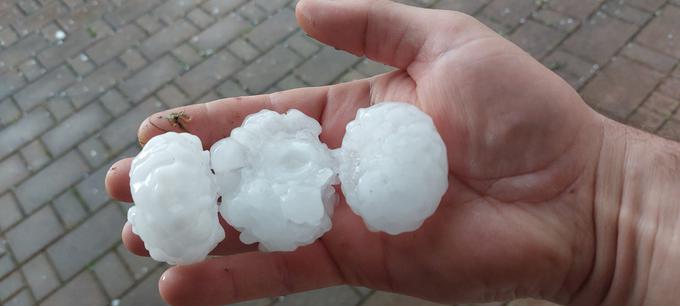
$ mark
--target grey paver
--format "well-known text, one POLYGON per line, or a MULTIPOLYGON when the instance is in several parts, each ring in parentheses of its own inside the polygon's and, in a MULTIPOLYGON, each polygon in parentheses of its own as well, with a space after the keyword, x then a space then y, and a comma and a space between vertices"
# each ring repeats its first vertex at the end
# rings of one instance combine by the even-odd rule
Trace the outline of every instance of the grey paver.
POLYGON ((89 138, 77 146, 83 156, 90 166, 94 168, 98 167, 108 160, 110 159, 111 155, 109 150, 99 138, 96 134, 95 136, 89 138))
POLYGON ((74 275, 81 269, 98 256, 104 253, 116 243, 120 240, 120 231, 125 221, 120 211, 113 203, 105 207, 50 246, 47 251, 58 273, 62 279, 68 278, 74 275))
POLYGON ((147 63, 143 56, 135 49, 128 49, 120 55, 120 59, 125 65, 128 71, 134 71, 144 67, 147 63))
POLYGON ((87 213, 73 191, 69 189, 63 193, 53 200, 54 211, 55 210, 59 216, 65 228, 69 229, 73 227, 77 224, 84 218, 87 216, 87 213))
POLYGON ((22 266, 22 270, 28 284, 34 296, 38 299, 45 297, 48 293, 57 288, 60 284, 59 280, 44 254, 40 254, 32 259, 22 266))
POLYGON ((40 306, 62 306, 66 305, 73 306, 83 306, 104 305, 108 305, 108 301, 103 293, 99 288, 94 278, 88 271, 84 271, 74 278, 45 300, 40 306))
POLYGON ((137 138, 137 130, 142 121, 152 114, 163 110, 163 104, 155 98, 151 98, 132 109, 115 121, 110 124, 101 131, 101 137, 104 142, 113 152, 117 152, 136 142, 137 138))
POLYGON ((136 25, 128 25, 109 37, 102 40, 90 48, 86 51, 89 57, 97 64, 101 64, 113 58, 145 36, 144 32, 136 25))
POLYGON ((42 139, 48 149, 53 156, 57 156, 61 154, 74 146, 89 135, 102 127, 109 121, 110 117, 109 113, 99 104, 93 103, 72 115, 55 127, 44 134, 42 139))
POLYGON ((0 99, 4 99, 4 98, 9 96, 16 91, 22 88, 26 83, 25 79, 21 75, 18 71, 9 70, 5 71, 0 70, 0 99))
POLYGON ((54 118, 58 121, 60 121, 72 114, 74 111, 73 105, 69 99, 66 95, 60 95, 55 97, 49 98, 45 103, 45 105, 54 118))
POLYGON ((192 44, 203 50, 215 50, 221 47, 234 38, 238 36, 243 32, 250 27, 248 22, 238 15, 230 15, 220 20, 197 35, 190 40, 192 44))
POLYGON ((361 297, 349 286, 337 286, 301 293, 288 295, 280 302, 275 304, 278 306, 301 306, 324 305, 335 306, 354 305, 358 303, 361 297))
POLYGON ((187 14, 187 18, 194 24, 201 28, 204 28, 211 24, 214 20, 213 18, 200 8, 197 8, 192 10, 187 14))
POLYGON ((28 306, 35 305, 35 302, 28 289, 24 289, 10 299, 6 301, 4 305, 7 306, 28 306))
POLYGON ((171 84, 165 86, 157 92, 157 96, 161 102, 171 108, 174 108, 188 104, 190 101, 188 97, 183 93, 175 86, 171 84))
POLYGON ((129 274, 122 261, 117 255, 115 251, 111 251, 97 261, 92 269, 94 273, 99 280, 109 297, 117 297, 127 289, 135 282, 129 274))
POLYGON ((345 70, 349 68, 358 61, 358 58, 350 54, 327 47, 324 47, 320 52, 302 65, 296 70, 296 74, 304 81, 312 85, 317 86, 330 83, 341 75, 345 70))
POLYGON ((47 164, 51 159, 50 155, 48 154, 43 145, 39 140, 35 140, 30 143, 21 149, 21 154, 24 160, 26 161, 28 170, 34 171, 39 169, 43 166, 47 164))
POLYGON ((124 3, 124 5, 120 5, 117 9, 111 11, 104 15, 105 19, 112 24, 117 28, 119 28, 127 24, 131 21, 142 15, 149 10, 154 7, 159 3, 159 0, 129 0, 124 3))
POLYGON ((245 36, 250 42, 261 50, 266 50, 285 37, 297 29, 297 24, 294 12, 289 9, 284 9, 272 16, 262 23, 257 26, 245 36))
MULTIPOLYGON (((369 306, 407 306, 411 305, 426 306, 431 306, 444 305, 427 301, 420 299, 399 295, 393 293, 383 292, 379 291, 372 294, 362 305, 369 306)), ((482 304, 477 306, 483 306, 482 304)))
POLYGON ((4 50, 0 54, 0 61, 7 67, 12 67, 22 62, 32 56, 33 53, 38 52, 50 44, 40 34, 34 33, 20 40, 4 50), (25 51, 30 50, 29 53, 25 51))
POLYGON ((110 88, 112 87, 129 74, 129 70, 118 62, 110 62, 94 71, 85 78, 77 82, 66 90, 66 93, 76 108, 80 108, 90 102, 96 97, 101 95, 110 88))
POLYGON ((98 21, 69 34, 62 44, 54 45, 38 54, 37 59, 48 68, 54 67, 61 63, 69 58, 75 57, 91 44, 112 33, 111 29, 105 22, 98 21))
POLYGON ((25 211, 30 212, 59 194, 68 187, 79 180, 88 170, 88 166, 82 159, 76 151, 70 151, 70 152, 51 163, 35 175, 26 180, 19 185, 16 190, 16 195, 18 199, 25 211))
POLYGON ((299 64, 302 60, 299 56, 290 50, 282 46, 277 46, 256 60, 244 69, 237 73, 236 79, 252 93, 258 93, 263 91, 290 72, 295 66, 299 64))
POLYGON ((133 278, 137 280, 141 279, 154 269, 159 266, 159 263, 148 257, 134 255, 129 251, 121 244, 120 246, 116 248, 117 252, 124 261, 126 265, 132 273, 133 278))
MULTIPOLYGON (((187 39, 197 32, 196 28, 188 22, 184 20, 178 20, 178 21, 162 29, 147 39, 141 44, 140 49, 141 51, 147 58, 154 59, 166 52, 171 50, 178 44, 187 39)), ((175 3, 171 1, 167 3, 175 3)))
POLYGON ((0 197, 0 231, 3 231, 20 221, 22 217, 21 211, 17 202, 11 193, 6 193, 0 197))
POLYGON ((2 279, 16 268, 16 264, 12 258, 6 250, 6 242, 2 240, 2 245, 0 248, 5 249, 5 253, 2 255, 0 255, 0 279, 2 279))
POLYGON ((230 97, 243 96, 247 95, 247 92, 241 87, 238 84, 231 80, 228 80, 220 85, 217 89, 217 91, 221 96, 225 98, 230 97))
POLYGON ((4 160, 0 161, 0 193, 4 192, 28 176, 29 172, 28 168, 22 159, 19 154, 15 154, 4 160))
POLYGON ((65 66, 62 66, 46 74, 37 81, 32 83, 14 95, 14 98, 22 110, 26 111, 33 108, 47 99, 56 95, 63 89, 75 81, 75 76, 72 71, 65 66))
POLYGON ((136 305, 159 306, 165 306, 167 305, 161 298, 157 288, 158 286, 158 281, 162 273, 162 269, 159 269, 150 275, 133 289, 122 297, 121 302, 122 305, 136 305))
POLYGON ((50 205, 38 210, 6 233, 7 242, 19 262, 23 261, 41 249, 61 235, 63 229, 50 205))
POLYGON ((195 98, 204 93, 209 89, 217 84, 222 80, 228 77, 234 72, 242 66, 242 62, 227 52, 224 51, 213 55, 208 59, 190 70, 176 80, 176 84, 191 98, 195 98))
POLYGON ((20 290, 24 284, 21 275, 19 271, 15 271, 4 279, 0 280, 0 301, 3 301, 7 299, 12 295, 20 290))
POLYGON ((139 102, 147 95, 153 92, 164 84, 173 79, 176 73, 180 71, 182 68, 179 63, 169 56, 165 56, 152 63, 132 77, 128 79, 123 83, 120 86, 121 91, 134 102, 139 102))
POLYGON ((208 0, 201 6, 204 10, 212 15, 217 16, 224 15, 232 11, 239 6, 247 0, 208 0))
POLYGON ((130 102, 115 88, 108 91, 103 95, 99 98, 104 107, 114 116, 118 116, 124 113, 126 110, 130 108, 130 102))
POLYGON ((157 7, 152 11, 152 14, 161 18, 164 22, 169 23, 180 17, 185 15, 190 9, 204 1, 202 0, 171 0, 165 2, 157 7))
POLYGON ((15 121, 21 117, 21 112, 14 102, 10 98, 0 101, 0 125, 7 125, 15 121))
POLYGON ((110 163, 103 166, 76 185, 76 189, 90 211, 94 211, 106 203, 109 199, 104 186, 104 180, 107 172, 111 165, 110 163))

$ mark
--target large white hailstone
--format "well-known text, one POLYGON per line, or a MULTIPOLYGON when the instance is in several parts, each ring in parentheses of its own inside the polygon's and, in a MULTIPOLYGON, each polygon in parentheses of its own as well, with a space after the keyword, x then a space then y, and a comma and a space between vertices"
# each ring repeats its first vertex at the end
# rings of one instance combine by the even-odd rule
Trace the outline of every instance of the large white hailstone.
POLYGON ((217 179, 222 200, 220 211, 227 222, 241 232, 240 239, 247 244, 258 242, 262 251, 291 251, 300 246, 312 243, 331 228, 331 217, 337 198, 332 184, 337 184, 336 163, 329 149, 318 139, 322 128, 317 121, 296 110, 291 110, 284 114, 264 110, 247 117, 241 127, 232 130, 230 137, 215 143, 211 149, 211 163, 217 179))
POLYGON ((209 151, 203 151, 200 140, 195 136, 185 133, 169 132, 152 138, 132 162, 130 173, 130 187, 135 204, 128 212, 128 221, 132 224, 133 232, 141 237, 152 258, 172 264, 190 264, 203 260, 216 245, 225 238, 225 233, 219 222, 217 198, 218 194, 214 177, 209 167, 209 151))
POLYGON ((416 230, 436 209, 448 186, 448 172, 446 148, 430 117, 411 104, 396 102, 384 102, 358 111, 356 118, 347 125, 340 152, 340 161, 339 176, 343 193, 349 205, 354 212, 362 217, 369 230, 386 232, 393 235, 416 230))

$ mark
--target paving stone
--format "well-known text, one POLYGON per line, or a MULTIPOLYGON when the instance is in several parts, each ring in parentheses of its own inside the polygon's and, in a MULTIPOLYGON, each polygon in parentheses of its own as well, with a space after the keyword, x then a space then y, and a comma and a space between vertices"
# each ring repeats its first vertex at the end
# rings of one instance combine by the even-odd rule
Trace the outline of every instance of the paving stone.
POLYGON ((113 116, 117 116, 122 114, 130 107, 130 103, 128 101, 118 90, 114 88, 108 91, 102 96, 99 99, 103 105, 113 116))
POLYGON ((16 184, 28 176, 30 172, 24 162, 18 154, 15 154, 4 160, 0 161, 0 194, 11 188, 16 184))
POLYGON ((95 278, 88 271, 84 271, 70 281, 63 287, 62 287, 42 303, 41 306, 62 306, 66 305, 73 306, 83 306, 104 305, 108 305, 108 301, 97 285, 95 278))
POLYGON ((21 112, 14 102, 10 99, 6 99, 0 102, 0 125, 7 125, 15 121, 21 117, 21 112))
POLYGON ((163 25, 158 16, 150 15, 149 13, 138 18, 136 22, 141 27, 149 34, 152 34, 156 32, 163 27, 163 25))
POLYGON ((288 49, 279 45, 274 48, 242 70, 237 73, 236 77, 241 84, 251 93, 261 93, 292 70, 296 66, 303 60, 300 57, 288 49))
POLYGON ((74 57, 67 60, 67 64, 75 71, 77 75, 81 76, 81 77, 86 75, 95 69, 95 66, 89 58, 85 53, 81 53, 74 57))
POLYGON ((195 34, 198 30, 188 22, 184 20, 178 20, 178 21, 164 28, 142 42, 140 49, 143 54, 148 58, 155 59, 166 52, 171 50, 180 43, 195 34))
POLYGON ((645 24, 649 20, 652 15, 650 12, 646 12, 635 8, 625 4, 625 2, 616 0, 610 0, 605 3, 602 7, 603 11, 609 14, 609 15, 617 17, 634 24, 641 26, 645 24))
POLYGON ((168 305, 162 300, 158 291, 158 281, 164 269, 158 269, 135 287, 132 289, 121 298, 121 305, 134 305, 157 306, 164 306, 168 305))
POLYGON ((131 110, 123 116, 119 117, 101 131, 101 137, 105 144, 114 152, 118 152, 129 146, 137 141, 137 130, 144 119, 152 114, 163 110, 163 105, 155 98, 150 98, 131 110))
POLYGON ((160 5, 154 9, 152 14, 162 19, 165 23, 170 24, 176 19, 185 15, 188 11, 202 2, 202 0, 171 0, 169 1, 165 1, 160 5))
POLYGON ((18 261, 22 262, 40 250, 62 234, 63 229, 54 212, 50 206, 45 206, 8 231, 6 234, 7 241, 13 253, 18 261))
POLYGON ((16 190, 16 195, 25 212, 31 212, 46 202, 52 199, 81 178, 89 169, 77 152, 72 151, 53 162, 42 170, 19 185, 16 190))
POLYGON ((90 166, 94 168, 101 166, 105 162, 111 157, 109 150, 105 147, 104 143, 99 139, 98 135, 94 135, 96 136, 91 137, 78 145, 78 148, 81 153, 90 166))
POLYGON ((3 231, 7 229, 18 222, 22 219, 22 214, 20 209, 15 199, 11 193, 6 193, 0 197, 0 231, 3 231))
POLYGON ((34 295, 37 299, 41 299, 53 290, 57 288, 60 284, 59 280, 44 254, 40 254, 29 261, 25 264, 21 268, 26 279, 26 281, 34 295))
POLYGON ((111 117, 105 109, 97 103, 93 103, 72 115, 55 127, 51 129, 42 136, 42 140, 51 154, 57 156, 76 145, 87 136, 98 130, 106 124, 111 117))
POLYGON ((124 64, 129 71, 134 71, 139 69, 145 66, 147 62, 141 54, 137 50, 133 49, 128 49, 120 55, 120 59, 124 64))
POLYGON ((93 61, 99 65, 115 57, 143 38, 146 34, 137 26, 133 24, 124 27, 112 35, 102 40, 93 46, 89 48, 86 52, 93 61))
POLYGON ((267 11, 271 13, 276 11, 280 9, 290 2, 290 0, 252 0, 256 3, 261 7, 267 11))
POLYGON ((157 0, 129 0, 115 10, 113 10, 104 15, 104 19, 105 19, 115 27, 120 28, 139 17, 149 10, 157 5, 161 1, 157 0))
POLYGON ((193 104, 207 103, 208 102, 214 101, 220 99, 216 92, 212 91, 209 91, 204 95, 194 101, 193 100, 193 104))
POLYGON ((247 0, 208 0, 201 6, 204 10, 214 16, 221 16, 226 14, 232 11, 239 6, 247 0))
POLYGON ((217 50, 251 27, 248 22, 238 15, 230 15, 221 19, 211 26, 207 28, 196 36, 191 39, 191 43, 195 46, 204 51, 209 50, 217 50))
POLYGON ((639 42, 656 50, 663 52, 676 58, 680 58, 680 8, 672 6, 667 6, 658 17, 654 18, 650 24, 643 29, 636 39, 639 42))
POLYGON ((40 31, 46 39, 56 44, 63 43, 63 39, 60 39, 56 37, 59 31, 63 31, 58 25, 53 22, 51 22, 40 30, 40 31))
POLYGON ((77 184, 76 188, 80 196, 84 201, 90 211, 95 211, 109 200, 104 184, 106 174, 113 162, 112 162, 101 167, 78 184, 77 184))
POLYGON ((13 297, 5 302, 4 306, 28 306, 35 305, 35 302, 28 289, 24 289, 13 297))
POLYGON ((660 8, 666 1, 662 0, 628 0, 627 2, 632 5, 639 8, 646 10, 650 12, 653 12, 660 8))
POLYGON ((254 24, 257 24, 268 17, 268 14, 262 9, 254 2, 248 2, 240 7, 238 11, 241 16, 243 16, 249 20, 254 24))
POLYGON ((595 73, 599 66, 585 61, 575 56, 561 50, 557 50, 543 60, 546 66, 558 74, 568 82, 575 88, 579 88, 595 73))
POLYGON ((10 70, 11 71, 0 72, 0 99, 5 99, 3 98, 10 96, 14 92, 22 88, 26 83, 24 79, 18 71, 14 71, 10 70))
POLYGON ((85 210, 77 197, 72 190, 68 189, 63 193, 53 200, 53 204, 55 211, 56 211, 65 227, 65 228, 70 229, 80 222, 83 218, 87 216, 87 212, 85 210))
POLYGON ((546 25, 557 29, 566 33, 570 33, 580 25, 580 21, 571 17, 566 16, 558 12, 546 8, 535 12, 532 14, 532 18, 546 25))
POLYGON ((172 51, 173 55, 178 59, 183 66, 187 71, 191 65, 192 66, 202 60, 201 56, 194 48, 187 44, 183 44, 172 51))
POLYGON ((604 0, 575 1, 570 0, 555 0, 547 2, 548 6, 557 11, 576 18, 580 19, 584 19, 590 15, 597 10, 604 0))
POLYGON ((5 157, 25 144, 32 140, 52 125, 53 121, 48 112, 43 109, 39 108, 24 115, 21 119, 6 127, 0 130, 0 141, 3 145, 0 148, 0 159, 5 157))
POLYGON ((134 282, 133 277, 132 279, 120 258, 117 256, 115 251, 111 251, 96 262, 92 270, 102 285, 108 296, 113 298, 117 297, 130 287, 134 282))
POLYGON ((175 76, 182 68, 179 63, 169 56, 164 56, 143 69, 133 76, 128 79, 119 86, 119 89, 133 102, 139 102, 146 96, 150 94, 160 87, 174 78, 175 76))
POLYGON ((214 22, 214 20, 210 15, 206 14, 203 10, 199 8, 196 8, 192 10, 187 14, 187 17, 191 22, 197 26, 202 29, 206 27, 214 22))
POLYGON ((93 43, 113 33, 111 29, 105 22, 97 21, 88 26, 75 31, 69 34, 62 44, 54 45, 38 54, 38 60, 46 67, 50 69, 60 64, 65 60, 71 57, 76 56, 82 52, 86 48, 93 43))
POLYGON ((483 9, 482 14, 489 17, 494 20, 510 27, 514 27, 524 22, 529 15, 538 7, 538 1, 514 0, 493 0, 490 4, 483 9))
POLYGON ((31 32, 38 30, 54 19, 58 16, 66 12, 68 9, 59 2, 52 1, 41 8, 36 12, 30 15, 25 17, 18 20, 13 25, 14 29, 22 36, 29 34, 31 32))
POLYGON ((24 76, 29 82, 34 80, 43 75, 46 71, 46 70, 39 65, 34 59, 30 59, 25 62, 20 65, 19 64, 19 69, 24 76))
POLYGON ((116 248, 118 254, 123 260, 132 273, 133 278, 137 280, 141 279, 158 266, 161 264, 148 257, 142 256, 137 256, 128 251, 122 244, 116 248))
POLYGON ((209 89, 217 84, 222 80, 230 76, 243 65, 241 61, 225 51, 213 55, 208 59, 184 74, 180 78, 176 80, 176 84, 187 94, 190 99, 195 98, 204 93, 209 89))
POLYGON ((16 32, 15 32, 10 28, 6 28, 1 30, 0 31, 0 46, 5 47, 12 45, 13 43, 17 41, 17 37, 16 32))
POLYGON ((512 41, 535 58, 540 59, 544 57, 550 51, 559 44, 559 43, 565 36, 565 34, 557 30, 533 21, 528 21, 517 29, 509 38, 512 41))
POLYGON ((38 3, 33 0, 21 0, 17 1, 17 6, 27 15, 33 14, 35 12, 39 10, 40 6, 38 3))
POLYGON ((457 11, 472 15, 477 12, 483 7, 491 1, 489 0, 464 0, 460 1, 440 1, 432 7, 436 9, 450 10, 457 11))
POLYGON ((43 145, 39 140, 35 140, 30 143, 21 149, 21 154, 24 160, 26 161, 28 170, 33 171, 37 170, 48 163, 51 159, 50 155, 48 154, 43 145))
POLYGON ((623 55, 638 61, 647 65, 656 70, 665 74, 671 71, 678 60, 671 57, 643 46, 636 43, 629 43, 622 51, 623 55))
MULTIPOLYGON (((628 119, 626 123, 633 126, 652 133, 656 132, 663 124, 667 117, 666 117, 651 109, 647 107, 643 106, 635 111, 628 119)), ((670 114, 667 115, 670 116, 670 114)))
POLYGON ((229 81, 224 82, 217 88, 217 92, 224 98, 231 97, 244 96, 248 94, 248 93, 235 82, 231 80, 227 80, 229 81))
POLYGON ((62 66, 46 74, 38 80, 32 83, 14 95, 14 99, 22 110, 26 111, 35 107, 47 99, 55 96, 62 90, 75 81, 75 75, 66 66, 62 66))
POLYGON ((320 48, 318 44, 310 38, 298 31, 298 32, 290 37, 287 42, 289 48, 295 51, 303 57, 308 57, 317 52, 320 48))
POLYGON ((157 96, 161 102, 171 108, 174 108, 188 104, 190 102, 189 98, 180 91, 176 86, 170 84, 165 86, 160 90, 158 91, 157 96))
POLYGON ((248 62, 252 60, 257 57, 260 53, 256 48, 251 45, 246 41, 242 39, 238 39, 231 43, 228 47, 230 51, 244 61, 248 62))
POLYGON ((545 301, 541 300, 533 299, 518 299, 520 300, 511 301, 511 302, 506 305, 508 306, 559 306, 559 305, 545 301))
POLYGON ((654 92, 645 102, 643 105, 663 115, 669 115, 673 113, 680 105, 680 101, 672 99, 658 92, 654 92))
POLYGON ((77 82, 66 90, 67 94, 76 108, 80 108, 87 104, 126 77, 130 73, 124 66, 119 63, 114 61, 102 66, 82 80, 77 82))
POLYGON ((277 87, 282 90, 294 89, 295 88, 307 87, 307 86, 304 82, 300 80, 294 75, 289 75, 277 83, 277 87))
POLYGON ((15 293, 19 291, 24 285, 23 280, 19 271, 15 271, 3 280, 0 280, 0 301, 3 301, 7 299, 15 293))
POLYGON ((564 42, 565 49, 573 54, 581 56, 594 62, 602 66, 630 39, 637 29, 637 27, 602 14, 598 14, 589 21, 584 23, 583 26, 564 42))
POLYGON ((289 9, 283 9, 260 24, 247 34, 245 36, 252 44, 261 50, 266 50, 294 31, 298 28, 294 12, 289 9))
POLYGON ((100 210, 80 225, 61 238, 48 248, 47 252, 61 278, 66 279, 74 275, 94 259, 104 253, 120 240, 120 230, 125 222, 120 210, 112 203, 100 210))
POLYGON ((389 72, 395 70, 395 68, 391 67, 375 61, 368 59, 363 59, 360 63, 356 65, 355 69, 362 74, 366 76, 372 76, 381 74, 389 72))
POLYGON ((5 67, 13 67, 18 64, 33 56, 48 45, 48 41, 38 34, 31 34, 27 37, 23 38, 0 53, 0 62, 3 63, 5 67), (27 50, 31 50, 28 53, 27 50))
POLYGON ((74 112, 74 108, 69 99, 65 95, 61 95, 48 99, 45 105, 54 118, 58 121, 60 121, 72 114, 74 112))
POLYGON ((642 103, 644 98, 648 95, 661 80, 662 75, 642 65, 623 58, 619 58, 612 62, 587 85, 582 92, 582 95, 588 103, 603 111, 609 115, 621 120, 628 116, 642 103))
POLYGON ((284 297, 283 300, 275 304, 277 306, 286 306, 290 305, 301 306, 323 305, 334 306, 334 305, 341 306, 358 304, 360 297, 350 286, 337 286, 328 288, 305 292, 293 294, 284 297))
POLYGON ((354 69, 350 69, 341 76, 338 81, 340 83, 344 83, 366 78, 367 76, 361 73, 354 69))
POLYGON ((443 305, 423 300, 406 296, 385 292, 379 291, 372 294, 361 306, 406 306, 410 305, 427 306, 443 305))
POLYGON ((680 79, 668 78, 659 86, 659 87, 658 91, 673 99, 680 100, 680 79))
MULTIPOLYGON (((81 5, 74 9, 68 14, 63 15, 57 18, 57 22, 66 32, 71 33, 80 29, 82 25, 91 25, 91 24, 101 20, 103 14, 112 8, 114 1, 88 1, 82 5, 81 5)), ((64 1, 68 6, 68 1, 82 1, 80 0, 66 0, 64 1)))
POLYGON ((340 76, 355 63, 358 61, 358 58, 348 53, 336 50, 329 47, 325 47, 317 54, 298 68, 295 73, 300 77, 300 79, 314 86, 318 86, 328 84, 340 76))

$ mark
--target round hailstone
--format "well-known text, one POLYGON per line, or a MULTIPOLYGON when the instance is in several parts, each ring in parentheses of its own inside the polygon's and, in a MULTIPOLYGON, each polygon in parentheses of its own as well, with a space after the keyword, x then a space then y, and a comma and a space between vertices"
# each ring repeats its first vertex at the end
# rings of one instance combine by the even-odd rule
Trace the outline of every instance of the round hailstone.
POLYGON ((416 230, 436 209, 448 186, 448 172, 446 148, 430 117, 411 104, 396 102, 386 102, 377 104, 369 108, 359 110, 355 119, 347 125, 340 152, 340 163, 339 174, 342 190, 349 205, 354 212, 362 217, 370 231, 383 231, 393 235, 416 230))
POLYGON ((200 140, 195 136, 185 133, 169 132, 152 138, 144 147, 140 154, 133 160, 130 172, 130 187, 135 204, 128 212, 128 221, 132 224, 133 232, 141 237, 152 258, 158 261, 164 261, 170 264, 190 264, 203 260, 208 254, 225 236, 224 231, 219 222, 217 201, 218 195, 214 177, 209 168, 209 151, 203 151, 200 140))
POLYGON ((247 117, 241 127, 232 130, 231 136, 214 144, 211 149, 211 164, 216 175, 222 201, 220 211, 227 222, 241 232, 240 239, 247 244, 258 242, 262 251, 293 251, 299 246, 310 244, 331 228, 330 217, 337 199, 332 184, 337 183, 335 161, 330 150, 318 139, 321 129, 317 121, 296 110, 291 110, 284 114, 264 110, 247 117))

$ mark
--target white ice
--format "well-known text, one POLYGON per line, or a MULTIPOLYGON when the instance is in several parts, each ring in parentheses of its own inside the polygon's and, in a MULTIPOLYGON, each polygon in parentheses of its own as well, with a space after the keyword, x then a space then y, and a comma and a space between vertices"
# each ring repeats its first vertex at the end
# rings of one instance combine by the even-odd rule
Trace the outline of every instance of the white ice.
POLYGON ((153 259, 171 264, 190 264, 203 260, 208 254, 225 236, 224 231, 219 223, 217 199, 218 195, 214 177, 209 168, 209 151, 203 151, 200 140, 191 134, 170 132, 152 138, 132 162, 130 173, 130 186, 135 204, 128 212, 128 221, 132 224, 133 232, 140 236, 153 259))
POLYGON ((247 244, 258 242, 262 251, 291 251, 300 246, 312 243, 331 228, 331 217, 337 198, 332 185, 337 183, 336 162, 327 146, 319 141, 321 126, 317 121, 296 110, 291 110, 284 114, 263 110, 246 118, 242 126, 231 131, 231 136, 216 143, 211 147, 211 163, 217 179, 222 201, 220 210, 227 222, 241 232, 240 239, 247 244))
POLYGON ((339 176, 343 193, 349 205, 354 212, 362 217, 368 228, 373 231, 383 231, 394 235, 415 230, 420 227, 426 218, 433 214, 448 186, 448 172, 446 148, 430 117, 411 104, 396 102, 385 102, 358 111, 356 119, 347 125, 340 152, 340 161, 339 176))

